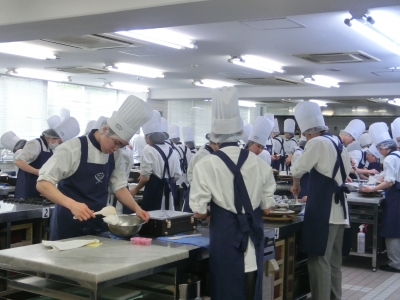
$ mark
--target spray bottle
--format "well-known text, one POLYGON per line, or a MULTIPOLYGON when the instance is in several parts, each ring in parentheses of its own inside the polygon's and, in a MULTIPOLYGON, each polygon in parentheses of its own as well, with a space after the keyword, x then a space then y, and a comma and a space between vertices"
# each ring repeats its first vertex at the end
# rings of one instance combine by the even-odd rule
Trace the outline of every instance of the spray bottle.
POLYGON ((358 234, 357 235, 357 252, 360 253, 365 253, 365 237, 364 228, 366 225, 367 224, 363 224, 359 226, 360 230, 358 234))

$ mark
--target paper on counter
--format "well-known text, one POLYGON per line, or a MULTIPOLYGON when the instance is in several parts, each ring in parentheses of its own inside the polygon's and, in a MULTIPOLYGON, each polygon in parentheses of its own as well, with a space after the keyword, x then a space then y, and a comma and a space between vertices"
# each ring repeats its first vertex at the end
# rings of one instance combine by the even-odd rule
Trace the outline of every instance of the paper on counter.
POLYGON ((89 244, 100 243, 100 241, 96 239, 91 239, 93 240, 81 240, 61 241, 50 241, 44 240, 43 239, 42 244, 47 247, 51 247, 53 248, 47 251, 62 251, 74 249, 82 247, 89 244))

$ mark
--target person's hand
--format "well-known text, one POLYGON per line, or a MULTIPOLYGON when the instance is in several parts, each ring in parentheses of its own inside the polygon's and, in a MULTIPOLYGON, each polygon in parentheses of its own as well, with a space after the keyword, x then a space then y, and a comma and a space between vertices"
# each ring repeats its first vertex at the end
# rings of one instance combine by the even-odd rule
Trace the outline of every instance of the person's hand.
POLYGON ((290 188, 290 193, 291 191, 295 198, 296 197, 297 197, 301 190, 300 186, 295 184, 290 188))
POLYGON ((271 208, 267 209, 264 209, 263 212, 264 215, 268 215, 270 213, 271 209, 271 208))
POLYGON ((147 224, 148 220, 149 222, 150 216, 148 212, 141 209, 137 209, 139 210, 136 210, 136 215, 146 222, 147 224))
POLYGON ((366 186, 364 186, 360 188, 359 191, 367 193, 371 193, 376 191, 375 190, 373 187, 366 186))
POLYGON ((96 215, 94 215, 94 211, 88 208, 88 207, 86 204, 74 201, 76 202, 74 203, 73 203, 70 209, 71 213, 78 219, 81 221, 87 220, 91 218, 96 218, 96 215))
POLYGON ((373 169, 371 171, 370 169, 368 173, 371 174, 379 174, 379 172, 377 170, 373 169))
POLYGON ((307 196, 303 196, 300 200, 301 201, 298 201, 303 203, 307 201, 307 196))
POLYGON ((200 219, 205 219, 209 216, 206 214, 202 214, 195 212, 194 214, 195 218, 200 219))
POLYGON ((276 155, 271 155, 271 160, 278 160, 278 156, 276 155))
POLYGON ((288 156, 285 161, 287 166, 288 165, 291 163, 292 155, 288 155, 288 156))
POLYGON ((351 165, 354 169, 355 165, 355 160, 352 158, 350 158, 351 165))
POLYGON ((353 182, 352 178, 348 176, 346 179, 347 184, 348 183, 353 182))

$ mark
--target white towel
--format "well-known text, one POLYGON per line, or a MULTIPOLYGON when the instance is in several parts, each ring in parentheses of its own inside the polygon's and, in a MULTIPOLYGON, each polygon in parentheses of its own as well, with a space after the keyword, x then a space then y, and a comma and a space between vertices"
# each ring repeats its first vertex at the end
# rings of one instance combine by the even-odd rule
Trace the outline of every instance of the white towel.
POLYGON ((42 244, 47 247, 51 247, 53 248, 47 251, 61 251, 73 249, 85 246, 85 245, 93 243, 99 243, 100 241, 96 239, 92 239, 94 240, 81 240, 61 241, 50 241, 44 240, 43 239, 42 244))

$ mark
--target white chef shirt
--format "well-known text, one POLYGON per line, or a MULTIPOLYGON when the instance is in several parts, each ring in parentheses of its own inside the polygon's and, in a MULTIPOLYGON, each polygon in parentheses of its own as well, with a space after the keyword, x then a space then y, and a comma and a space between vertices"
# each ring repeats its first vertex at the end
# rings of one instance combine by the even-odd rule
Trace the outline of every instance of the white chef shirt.
POLYGON ((294 153, 295 149, 298 147, 298 143, 296 139, 293 137, 288 140, 284 140, 284 146, 285 154, 288 155, 292 153, 294 153))
POLYGON ((283 138, 279 136, 275 136, 277 137, 272 138, 273 148, 273 154, 282 154, 280 155, 284 156, 284 150, 282 145, 283 145, 284 145, 283 138), (280 143, 282 142, 282 144, 280 143))
POLYGON ((264 161, 269 165, 271 165, 271 158, 270 154, 271 155, 268 151, 264 149, 258 156, 258 157, 264 161))
POLYGON ((28 164, 30 164, 36 160, 40 154, 41 150, 41 146, 42 144, 43 151, 46 152, 50 152, 50 149, 44 144, 43 140, 39 138, 40 142, 36 139, 31 140, 26 143, 23 149, 18 150, 14 155, 14 161, 16 160, 20 160, 24 161, 28 164))
POLYGON ((303 153, 303 149, 299 147, 298 146, 295 150, 295 152, 294 152, 291 160, 291 164, 293 165, 301 155, 303 153))
MULTIPOLYGON (((384 167, 384 181, 386 182, 390 182, 395 183, 395 181, 400 182, 400 159, 397 157, 393 155, 389 155, 385 157, 383 165, 384 167)), ((399 151, 395 151, 392 153, 395 153, 400 156, 400 152, 399 151)))
MULTIPOLYGON (((146 145, 143 149, 141 160, 141 170, 140 172, 141 176, 149 176, 153 174, 159 178, 164 178, 168 178, 167 171, 164 177, 163 177, 164 165, 164 160, 156 149, 150 145, 146 145)), ((176 151, 172 151, 172 153, 168 160, 170 174, 172 178, 176 181, 180 178, 181 174, 180 166, 179 161, 179 157, 176 151)), ((167 144, 156 144, 165 154, 167 158, 168 157, 170 146, 167 144)))
POLYGON ((352 150, 354 151, 350 151, 349 154, 350 158, 354 158, 353 159, 355 163, 355 167, 359 168, 358 167, 358 166, 361 161, 364 165, 364 168, 367 168, 369 164, 369 162, 365 159, 364 161, 363 158, 364 154, 366 150, 352 150))
POLYGON ((211 153, 207 150, 206 150, 204 146, 201 146, 194 156, 191 158, 188 169, 187 173, 187 177, 189 184, 190 184, 193 178, 193 169, 196 163, 204 157, 210 154, 211 153))
MULTIPOLYGON (((43 165, 39 172, 38 182, 43 180, 48 181, 55 185, 61 180, 69 177, 73 175, 79 167, 81 156, 81 143, 79 138, 74 138, 58 146, 52 157, 43 165)), ((127 186, 126 170, 122 165, 122 158, 121 151, 119 150, 113 153, 115 162, 115 168, 111 175, 109 183, 109 192, 114 193, 118 190, 127 186)), ((106 164, 109 159, 109 155, 102 152, 93 145, 89 139, 89 136, 85 136, 88 143, 88 157, 87 162, 97 164, 106 164)))
MULTIPOLYGON (((207 155, 194 165, 193 178, 191 185, 189 206, 193 211, 202 214, 207 213, 207 206, 211 198, 215 204, 233 213, 237 213, 234 203, 234 192, 233 181, 234 177, 232 173, 221 159, 214 155, 207 155)), ((250 152, 248 157, 241 168, 241 172, 254 210, 259 207, 262 209, 267 209, 276 205, 273 197, 276 187, 272 169, 269 165, 250 152)), ((245 264, 245 272, 253 271, 257 269, 254 245, 250 239, 244 256, 245 264)), ((241 148, 233 146, 229 146, 220 149, 230 157, 232 161, 236 164, 238 160, 241 148)))
POLYGON ((131 141, 132 149, 132 155, 133 163, 136 163, 134 164, 140 163, 140 161, 143 149, 147 144, 144 137, 143 136, 139 134, 135 134, 131 141))
MULTIPOLYGON (((337 158, 337 153, 335 148, 329 138, 318 136, 307 141, 304 151, 291 167, 292 175, 297 178, 301 178, 305 173, 310 172, 313 167, 321 174, 332 178, 333 169, 337 158)), ((331 210, 329 222, 331 224, 344 224, 349 225, 349 218, 348 213, 347 202, 346 200, 347 219, 344 219, 342 205, 341 207, 340 203, 336 205, 333 194, 332 199, 331 210)), ((341 155, 345 170, 347 176, 349 174, 351 167, 349 154, 344 146, 341 155)), ((343 183, 340 170, 340 167, 335 177, 336 182, 340 185, 343 183)), ((338 138, 335 136, 330 138, 338 145, 338 138)), ((310 190, 313 186, 313 184, 310 180, 310 190)))

